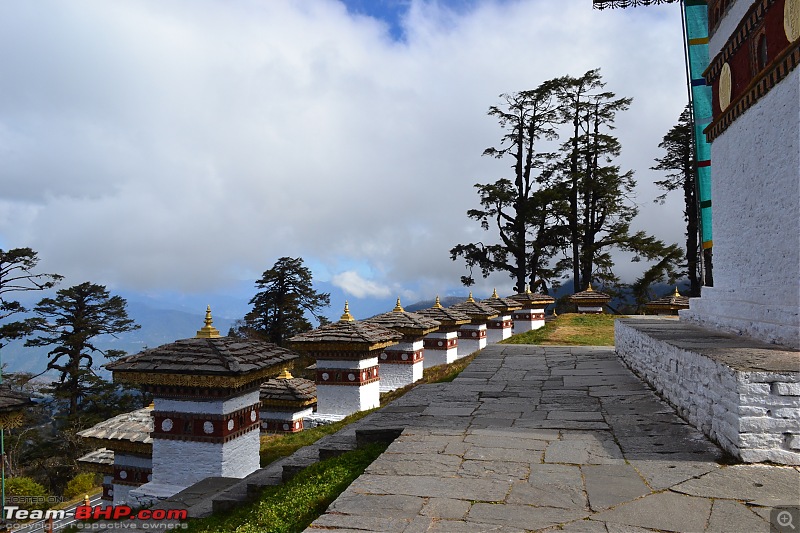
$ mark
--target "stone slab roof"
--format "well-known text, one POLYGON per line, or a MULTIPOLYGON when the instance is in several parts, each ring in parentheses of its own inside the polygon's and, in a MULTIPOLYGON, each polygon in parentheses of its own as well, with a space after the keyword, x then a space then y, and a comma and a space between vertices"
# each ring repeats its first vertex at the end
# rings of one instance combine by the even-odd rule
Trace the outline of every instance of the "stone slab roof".
POLYGON ((266 405, 272 404, 306 406, 317 402, 316 391, 316 382, 307 379, 296 377, 278 377, 267 381, 261 384, 260 389, 260 399, 266 405))
POLYGON ((522 304, 510 298, 499 297, 495 289, 491 297, 481 300, 482 303, 491 307, 502 313, 505 313, 522 308, 522 304))
POLYGON ((364 321, 379 325, 399 332, 405 335, 414 335, 423 336, 437 330, 441 323, 436 320, 417 313, 408 312, 403 309, 398 298, 397 305, 392 311, 375 316, 364 321))
POLYGON ((107 446, 114 447, 111 443, 115 441, 145 444, 152 444, 152 439, 150 435, 154 427, 153 417, 151 415, 152 409, 148 407, 131 412, 118 415, 77 433, 80 437, 108 441, 107 446))
POLYGON ((295 349, 303 351, 323 349, 327 350, 370 351, 392 346, 402 339, 402 334, 377 324, 354 320, 346 306, 341 320, 292 337, 289 341, 290 345, 295 349))
POLYGON ((450 309, 456 310, 469 316, 472 321, 476 320, 481 321, 490 319, 498 316, 498 311, 493 307, 473 299, 471 292, 468 299, 462 302, 450 306, 450 309))
POLYGON ((516 301, 525 309, 540 308, 555 302, 554 298, 548 295, 539 293, 534 293, 530 291, 529 287, 526 286, 525 292, 520 293, 510 296, 509 299, 516 301))
POLYGON ((570 302, 580 305, 601 305, 607 303, 611 300, 610 296, 601 292, 593 290, 593 289, 590 283, 589 287, 584 291, 579 292, 569 296, 570 302))
POLYGON ((78 462, 90 465, 96 467, 101 467, 102 470, 109 470, 113 471, 114 457, 114 451, 107 448, 100 448, 89 453, 77 459, 78 462))
POLYGON ((433 319, 440 322, 440 326, 451 327, 466 324, 471 322, 470 316, 458 310, 451 307, 447 308, 442 307, 437 296, 435 305, 429 308, 417 311, 417 314, 433 319))
POLYGON ((689 298, 685 296, 680 295, 676 287, 675 292, 672 294, 652 301, 645 304, 645 308, 649 310, 672 310, 689 309, 689 298))
POLYGON ((228 337, 194 338, 181 340, 132 355, 106 365, 115 375, 119 373, 153 373, 219 376, 241 376, 260 371, 295 360, 299 356, 292 351, 274 344, 261 341, 228 337))

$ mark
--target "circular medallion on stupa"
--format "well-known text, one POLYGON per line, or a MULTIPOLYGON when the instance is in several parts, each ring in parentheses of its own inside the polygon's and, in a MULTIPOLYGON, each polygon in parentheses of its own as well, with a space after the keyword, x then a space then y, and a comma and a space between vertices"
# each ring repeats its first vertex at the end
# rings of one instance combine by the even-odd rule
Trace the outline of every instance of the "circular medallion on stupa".
POLYGON ((730 105, 732 86, 732 77, 730 65, 727 62, 723 64, 720 74, 719 81, 719 100, 720 110, 723 111, 730 105))
POLYGON ((790 43, 800 38, 800 0, 786 0, 784 7, 784 28, 787 38, 790 43))

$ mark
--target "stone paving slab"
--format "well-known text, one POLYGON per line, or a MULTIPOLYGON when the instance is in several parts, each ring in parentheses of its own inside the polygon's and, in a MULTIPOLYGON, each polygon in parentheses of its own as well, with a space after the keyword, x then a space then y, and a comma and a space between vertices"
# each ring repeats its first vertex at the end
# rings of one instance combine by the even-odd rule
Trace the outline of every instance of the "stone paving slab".
POLYGON ((362 426, 403 429, 398 439, 306 530, 313 533, 322 531, 480 532, 564 531, 578 533, 638 533, 651 531, 751 533, 770 532, 770 512, 775 505, 800 505, 800 469, 783 466, 731 464, 731 457, 680 417, 620 362, 612 348, 491 345, 482 351, 461 377, 450 383, 420 386, 386 408, 364 419, 362 426))

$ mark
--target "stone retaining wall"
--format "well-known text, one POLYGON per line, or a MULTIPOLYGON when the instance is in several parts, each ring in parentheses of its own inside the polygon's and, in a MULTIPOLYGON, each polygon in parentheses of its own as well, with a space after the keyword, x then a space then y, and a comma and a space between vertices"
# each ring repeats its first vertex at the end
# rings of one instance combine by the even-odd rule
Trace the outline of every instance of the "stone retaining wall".
POLYGON ((735 456, 746 462, 769 462, 800 465, 800 352, 762 344, 746 339, 724 335, 688 325, 673 319, 656 320, 617 320, 615 327, 616 352, 626 364, 677 408, 680 415, 735 456))

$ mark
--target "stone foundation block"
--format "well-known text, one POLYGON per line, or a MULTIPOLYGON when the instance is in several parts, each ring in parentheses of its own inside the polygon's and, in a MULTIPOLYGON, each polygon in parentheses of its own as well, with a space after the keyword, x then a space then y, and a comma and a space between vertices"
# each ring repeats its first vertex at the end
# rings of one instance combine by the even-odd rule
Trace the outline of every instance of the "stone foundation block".
POLYGON ((618 355, 633 371, 649 383, 675 407, 679 414, 730 453, 746 462, 772 462, 800 466, 800 396, 795 394, 800 383, 800 351, 705 329, 672 319, 655 319, 645 320, 625 319, 615 323, 615 342, 618 355))

